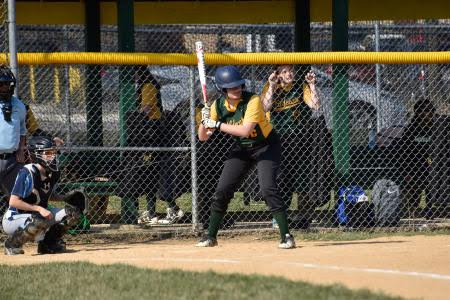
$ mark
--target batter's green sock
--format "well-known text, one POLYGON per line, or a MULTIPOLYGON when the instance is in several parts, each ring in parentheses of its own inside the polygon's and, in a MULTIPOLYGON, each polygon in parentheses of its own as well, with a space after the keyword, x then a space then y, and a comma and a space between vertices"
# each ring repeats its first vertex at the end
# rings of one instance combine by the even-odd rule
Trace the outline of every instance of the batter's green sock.
POLYGON ((212 211, 210 217, 208 231, 208 236, 211 237, 216 238, 218 231, 224 216, 224 213, 223 213, 212 211))
POLYGON ((279 227, 281 239, 284 239, 287 233, 288 234, 289 232, 287 215, 285 211, 280 211, 282 212, 276 212, 272 213, 273 218, 277 221, 279 227))

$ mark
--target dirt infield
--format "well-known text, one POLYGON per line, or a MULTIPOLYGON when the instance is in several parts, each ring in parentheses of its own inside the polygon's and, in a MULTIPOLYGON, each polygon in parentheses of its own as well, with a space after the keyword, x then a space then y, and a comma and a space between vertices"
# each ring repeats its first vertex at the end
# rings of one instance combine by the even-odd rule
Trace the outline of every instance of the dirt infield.
POLYGON ((123 263, 143 267, 162 269, 180 269, 197 271, 212 270, 223 273, 260 274, 282 276, 292 280, 299 280, 321 284, 339 283, 351 288, 367 288, 373 291, 381 291, 387 294, 412 298, 435 299, 447 299, 450 294, 450 239, 448 235, 440 236, 399 236, 356 241, 337 242, 333 241, 326 242, 318 241, 311 242, 297 241, 298 248, 293 250, 278 250, 276 241, 257 240, 251 237, 244 237, 219 240, 219 246, 214 248, 194 248, 195 240, 169 240, 135 244, 103 244, 69 245, 70 252, 56 255, 36 255, 36 246, 32 245, 25 248, 26 254, 12 257, 0 255, 0 264, 18 264, 41 263, 60 261, 87 261, 100 264, 123 263))

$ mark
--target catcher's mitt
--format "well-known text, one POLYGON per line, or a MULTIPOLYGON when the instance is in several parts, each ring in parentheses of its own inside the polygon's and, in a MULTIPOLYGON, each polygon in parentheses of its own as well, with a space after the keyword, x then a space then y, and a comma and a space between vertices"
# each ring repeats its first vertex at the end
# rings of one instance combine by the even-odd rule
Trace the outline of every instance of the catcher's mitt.
POLYGON ((73 190, 68 193, 64 196, 63 201, 69 204, 78 208, 82 213, 86 214, 88 209, 88 199, 85 194, 84 191, 80 190, 73 190))

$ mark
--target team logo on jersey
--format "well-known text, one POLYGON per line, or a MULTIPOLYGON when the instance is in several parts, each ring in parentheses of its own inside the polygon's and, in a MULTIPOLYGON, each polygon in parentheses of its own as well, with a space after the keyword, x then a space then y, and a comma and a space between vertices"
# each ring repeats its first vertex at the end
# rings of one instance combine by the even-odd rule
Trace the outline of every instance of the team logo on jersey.
POLYGON ((300 99, 298 97, 296 98, 287 100, 274 103, 273 111, 279 112, 284 110, 289 109, 299 104, 300 103, 300 99))
POLYGON ((43 191, 47 194, 49 192, 51 184, 49 183, 51 182, 44 182, 42 188, 43 191))

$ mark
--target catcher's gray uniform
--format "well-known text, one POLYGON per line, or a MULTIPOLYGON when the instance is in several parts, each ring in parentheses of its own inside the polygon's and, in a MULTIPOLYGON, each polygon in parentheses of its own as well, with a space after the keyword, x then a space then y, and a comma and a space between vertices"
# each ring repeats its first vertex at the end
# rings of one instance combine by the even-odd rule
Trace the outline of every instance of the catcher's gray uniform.
MULTIPOLYGON (((29 212, 20 213, 16 208, 10 207, 7 211, 3 217, 2 224, 4 232, 8 235, 12 235, 20 228, 25 229, 28 224, 32 222, 33 216, 37 216, 29 212)), ((47 209, 52 213, 52 219, 47 222, 49 227, 57 223, 62 222, 64 218, 67 214, 65 209, 57 208, 51 208, 47 209)), ((44 237, 44 231, 42 234, 35 237, 35 241, 41 241, 44 237)))
POLYGON ((51 137, 38 136, 30 139, 28 148, 30 152, 31 160, 36 163, 25 165, 19 172, 11 193, 10 206, 3 219, 3 229, 8 235, 5 244, 5 254, 10 255, 23 254, 22 245, 30 241, 38 241, 38 253, 44 254, 61 252, 65 251, 65 243, 61 238, 70 228, 78 223, 82 212, 86 209, 86 198, 82 191, 72 191, 61 200, 66 201, 65 208, 48 208, 48 201, 52 196, 55 186, 59 179, 60 173, 57 164, 57 150, 51 137))

